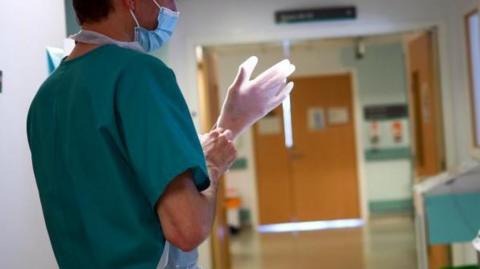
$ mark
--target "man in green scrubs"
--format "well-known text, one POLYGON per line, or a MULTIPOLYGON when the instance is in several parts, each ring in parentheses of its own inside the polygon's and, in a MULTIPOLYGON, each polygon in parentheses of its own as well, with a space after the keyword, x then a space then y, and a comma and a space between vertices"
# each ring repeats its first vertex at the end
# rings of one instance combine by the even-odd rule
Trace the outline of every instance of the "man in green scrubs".
MULTIPOLYGON (((161 61, 147 54, 114 45, 97 46, 90 44, 79 44, 71 54, 41 87, 30 108, 27 128, 33 163, 46 223, 59 268, 157 268, 166 240, 184 251, 194 250, 208 235, 214 218, 216 194, 218 179, 235 159, 235 151, 228 131, 216 130, 206 137, 205 143, 209 145, 206 153, 212 171, 208 171, 201 146, 184 99, 179 89, 173 72, 161 61)), ((148 10, 155 11, 153 4, 148 10)))
POLYGON ((218 180, 228 169, 236 158, 236 151, 232 141, 240 132, 281 102, 289 92, 280 91, 287 78, 276 71, 254 83, 247 81, 252 72, 242 68, 237 81, 232 87, 236 87, 220 125, 226 129, 218 128, 203 136, 200 142, 173 72, 162 61, 143 52, 159 46, 170 33, 169 29, 173 24, 168 20, 176 11, 175 0, 74 0, 75 9, 84 32, 78 35, 75 49, 43 84, 32 102, 28 116, 27 129, 33 164, 44 215, 54 253, 60 268, 109 268, 116 269, 197 268, 194 249, 209 236, 214 219, 218 180), (250 89, 263 91, 262 98, 270 100, 268 106, 258 103, 260 114, 234 113, 238 107, 233 100, 242 100, 245 104, 263 100, 249 98, 250 89))

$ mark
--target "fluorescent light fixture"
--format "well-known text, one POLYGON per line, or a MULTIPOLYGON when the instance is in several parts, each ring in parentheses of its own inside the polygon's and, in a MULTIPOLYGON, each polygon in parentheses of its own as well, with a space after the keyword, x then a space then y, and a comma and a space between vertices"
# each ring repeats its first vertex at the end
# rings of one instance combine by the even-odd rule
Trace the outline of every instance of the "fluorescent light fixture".
POLYGON ((288 149, 293 147, 293 130, 292 126, 291 109, 291 103, 290 96, 288 96, 285 100, 282 105, 283 112, 284 126, 285 141, 285 145, 288 149))
MULTIPOLYGON (((290 96, 288 96, 282 105, 283 112, 285 141, 285 145, 288 150, 294 146, 293 135, 292 119, 291 110, 291 101, 290 96)), ((284 40, 282 43, 284 57, 288 60, 291 56, 291 44, 290 40, 284 40)))
POLYGON ((263 233, 275 233, 296 232, 300 232, 322 230, 340 229, 361 227, 364 225, 364 221, 361 219, 345 219, 341 220, 320 221, 306 222, 286 223, 280 224, 262 225, 257 228, 258 232, 263 233))
POLYGON ((291 57, 291 41, 289 40, 283 40, 282 44, 284 57, 288 59, 291 57))

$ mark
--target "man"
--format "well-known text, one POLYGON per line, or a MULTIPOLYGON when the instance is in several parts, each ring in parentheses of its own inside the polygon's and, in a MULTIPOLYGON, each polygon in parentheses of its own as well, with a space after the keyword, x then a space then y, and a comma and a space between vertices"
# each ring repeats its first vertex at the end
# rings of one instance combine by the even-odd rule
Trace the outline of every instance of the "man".
POLYGON ((257 60, 252 57, 242 65, 236 80, 232 85, 215 130, 198 139, 188 109, 172 71, 161 61, 145 53, 160 48, 172 34, 179 15, 174 0, 74 0, 74 7, 83 31, 72 37, 77 46, 41 87, 33 101, 28 116, 27 128, 34 169, 46 223, 54 252, 60 268, 196 268, 196 247, 208 237, 214 220, 218 180, 232 164, 236 156, 233 141, 240 133, 281 103, 288 95, 294 86, 285 80, 295 69, 288 61, 281 62, 253 80, 249 80, 257 60))

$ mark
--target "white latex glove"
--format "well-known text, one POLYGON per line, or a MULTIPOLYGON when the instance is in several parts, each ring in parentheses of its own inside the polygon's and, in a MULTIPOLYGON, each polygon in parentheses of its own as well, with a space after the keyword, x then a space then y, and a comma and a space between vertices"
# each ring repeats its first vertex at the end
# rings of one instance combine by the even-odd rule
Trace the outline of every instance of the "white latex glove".
POLYGON ((232 134, 230 130, 226 130, 218 128, 206 134, 200 136, 200 139, 206 162, 210 178, 215 184, 218 183, 218 179, 229 169, 236 159, 237 153, 235 146, 232 140, 232 134))
POLYGON ((291 64, 289 60, 284 60, 278 63, 267 70, 251 81, 251 76, 258 62, 258 57, 251 57, 240 65, 236 79, 230 87, 219 118, 217 122, 217 127, 231 130, 233 135, 233 140, 237 137, 246 129, 262 118, 282 103, 289 95, 293 89, 293 82, 287 83, 287 79, 295 70, 295 66, 291 64))

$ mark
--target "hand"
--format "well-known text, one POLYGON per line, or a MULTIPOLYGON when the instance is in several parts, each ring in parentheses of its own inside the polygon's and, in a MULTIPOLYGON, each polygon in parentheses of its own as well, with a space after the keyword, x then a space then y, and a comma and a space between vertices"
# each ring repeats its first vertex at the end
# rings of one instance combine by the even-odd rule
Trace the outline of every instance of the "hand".
POLYGON ((241 134, 245 130, 278 106, 287 98, 293 89, 293 82, 287 83, 287 79, 295 70, 295 66, 291 64, 289 60, 284 60, 278 63, 267 70, 254 79, 250 80, 252 74, 258 61, 258 57, 251 57, 240 65, 238 74, 234 82, 230 87, 219 118, 217 122, 217 127, 232 130, 233 140, 241 134))
POLYGON ((214 130, 207 134, 200 136, 200 139, 204 153, 211 180, 215 183, 217 183, 218 179, 229 169, 236 159, 237 155, 237 152, 233 143, 232 138, 232 132, 230 131, 219 128, 214 130))

